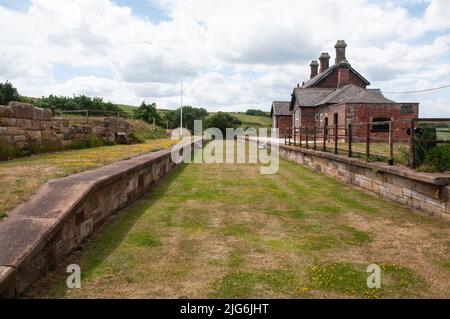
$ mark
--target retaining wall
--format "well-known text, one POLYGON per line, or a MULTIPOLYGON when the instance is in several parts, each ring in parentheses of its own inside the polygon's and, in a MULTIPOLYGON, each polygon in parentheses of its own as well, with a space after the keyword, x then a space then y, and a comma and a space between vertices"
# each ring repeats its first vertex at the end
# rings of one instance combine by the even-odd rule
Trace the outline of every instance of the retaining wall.
POLYGON ((85 172, 49 182, 39 189, 29 202, 25 203, 9 213, 9 217, 0 223, 0 298, 20 296, 27 288, 59 263, 62 258, 72 252, 82 241, 88 237, 112 214, 126 207, 150 190, 152 186, 170 172, 176 165, 171 158, 171 149, 144 155, 120 162, 94 170, 85 172))
POLYGON ((430 214, 435 215, 450 221, 450 176, 446 174, 430 173, 421 173, 405 167, 393 166, 382 163, 367 162, 363 160, 349 157, 284 145, 280 145, 280 156, 286 159, 308 167, 319 172, 322 172, 349 184, 357 186, 377 194, 387 199, 422 211, 430 214))
POLYGON ((96 137, 104 141, 114 141, 117 132, 123 132, 130 134, 132 129, 131 125, 125 120, 116 118, 94 118, 79 120, 72 120, 57 118, 52 118, 52 110, 36 108, 29 104, 15 102, 11 102, 8 106, 0 106, 0 145, 7 145, 17 150, 23 150, 33 146, 69 146, 80 141, 86 140, 92 137, 96 137))

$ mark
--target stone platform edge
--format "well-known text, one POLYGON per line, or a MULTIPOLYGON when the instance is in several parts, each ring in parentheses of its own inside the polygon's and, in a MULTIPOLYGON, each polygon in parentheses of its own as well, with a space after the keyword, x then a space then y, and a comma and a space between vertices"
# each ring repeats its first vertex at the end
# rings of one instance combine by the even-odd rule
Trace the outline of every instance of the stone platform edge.
MULTIPOLYGON (((135 157, 93 170, 80 173, 63 178, 51 181, 40 187, 30 200, 8 213, 9 217, 0 222, 0 298, 11 298, 18 297, 75 249, 87 238, 111 215, 129 206, 152 188, 159 181, 177 166, 172 160, 171 156, 172 148, 135 157)), ((197 139, 190 143, 192 152, 202 140, 197 139)))

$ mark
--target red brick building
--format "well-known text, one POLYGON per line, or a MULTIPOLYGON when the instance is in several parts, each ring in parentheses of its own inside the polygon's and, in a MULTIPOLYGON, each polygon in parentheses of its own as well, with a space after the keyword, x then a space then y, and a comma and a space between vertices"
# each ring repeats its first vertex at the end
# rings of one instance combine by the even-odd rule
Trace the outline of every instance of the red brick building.
MULTIPOLYGON (((355 128, 353 134, 355 140, 365 139, 367 127, 358 127, 358 124, 391 121, 395 121, 394 128, 395 140, 407 140, 408 119, 418 118, 419 103, 398 103, 386 98, 379 89, 366 89, 371 84, 349 64, 346 58, 346 42, 340 39, 335 46, 336 50, 336 57, 335 64, 330 67, 330 57, 328 53, 322 53, 319 59, 320 63, 312 60, 310 80, 294 89, 288 111, 292 114, 291 128, 307 127, 311 128, 337 124, 342 127, 338 135, 344 135, 346 126, 351 123, 355 128)), ((388 138, 388 127, 384 125, 371 125, 371 140, 384 140, 388 138)))
POLYGON ((284 132, 288 129, 292 127, 292 112, 289 110, 290 106, 290 102, 286 101, 285 102, 281 101, 274 101, 272 105, 271 111, 272 125, 273 128, 278 128, 280 133, 280 134, 284 132))

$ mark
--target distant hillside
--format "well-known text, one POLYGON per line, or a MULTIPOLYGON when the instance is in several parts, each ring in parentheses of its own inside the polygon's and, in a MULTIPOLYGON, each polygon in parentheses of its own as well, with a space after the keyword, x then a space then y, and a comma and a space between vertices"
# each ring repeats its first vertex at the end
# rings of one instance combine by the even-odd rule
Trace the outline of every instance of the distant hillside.
MULTIPOLYGON (((230 114, 231 114, 237 118, 242 122, 241 127, 244 128, 271 128, 272 124, 271 118, 268 116, 264 116, 248 115, 244 113, 236 113, 230 112, 230 114)), ((209 117, 217 113, 210 113, 209 117)))

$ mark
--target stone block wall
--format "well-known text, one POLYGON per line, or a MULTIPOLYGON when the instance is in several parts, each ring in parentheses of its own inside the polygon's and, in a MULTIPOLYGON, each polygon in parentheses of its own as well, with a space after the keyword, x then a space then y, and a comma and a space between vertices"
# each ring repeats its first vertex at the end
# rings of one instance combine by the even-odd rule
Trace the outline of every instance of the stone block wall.
POLYGON ((131 126, 126 120, 115 118, 101 118, 81 119, 83 120, 53 118, 51 110, 36 108, 29 104, 15 102, 11 102, 8 106, 0 106, 0 145, 7 145, 17 150, 23 150, 28 148, 33 145, 70 147, 74 143, 96 137, 105 141, 114 141, 116 132, 123 132, 130 134, 132 130, 131 126))
POLYGON ((153 187, 176 166, 171 157, 171 149, 161 151, 136 157, 94 170, 81 173, 50 182, 41 187, 31 200, 9 213, 9 217, 0 223, 0 298, 19 296, 35 282, 58 264, 63 258, 77 248, 83 240, 92 235, 105 220, 113 214, 128 206, 153 187))
POLYGON ((304 149, 284 145, 280 145, 280 156, 284 158, 302 165, 317 171, 322 172, 346 183, 357 186, 400 204, 405 205, 442 218, 450 222, 450 175, 446 174, 430 173, 421 173, 405 167, 389 166, 388 164, 367 162, 356 158, 349 158, 345 156, 304 149))

